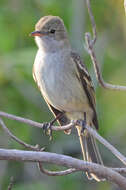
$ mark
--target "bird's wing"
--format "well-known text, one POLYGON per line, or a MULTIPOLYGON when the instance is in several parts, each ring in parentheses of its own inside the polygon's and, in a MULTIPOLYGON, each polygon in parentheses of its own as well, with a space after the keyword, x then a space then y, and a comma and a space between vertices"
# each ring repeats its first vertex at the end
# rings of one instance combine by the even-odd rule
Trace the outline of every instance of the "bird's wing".
MULTIPOLYGON (((57 116, 61 114, 61 118, 60 116, 57 120, 60 125, 61 126, 66 125, 70 123, 70 121, 65 114, 65 113, 60 111, 54 107, 50 104, 49 105, 48 101, 44 98, 49 108, 53 114, 56 119, 57 117, 57 116)), ((67 129, 69 130, 65 130, 64 133, 69 135, 71 133, 71 129, 67 129)))
POLYGON ((78 79, 79 79, 82 84, 84 90, 88 98, 89 104, 91 108, 92 108, 94 112, 94 116, 92 121, 94 125, 96 128, 97 130, 98 128, 98 123, 96 111, 96 105, 95 92, 92 82, 91 78, 85 66, 81 60, 80 56, 76 53, 75 52, 71 52, 71 56, 73 60, 76 64, 77 70, 78 71, 77 74, 78 79))
MULTIPOLYGON (((60 116, 57 120, 60 125, 61 126, 66 125, 70 123, 70 121, 65 114, 65 113, 60 111, 54 107, 50 104, 49 105, 48 101, 44 98, 49 108, 53 114, 56 119, 57 117, 57 116, 61 114, 61 118, 60 116)), ((64 133, 69 135, 71 133, 71 129, 68 129, 64 131, 64 133)))

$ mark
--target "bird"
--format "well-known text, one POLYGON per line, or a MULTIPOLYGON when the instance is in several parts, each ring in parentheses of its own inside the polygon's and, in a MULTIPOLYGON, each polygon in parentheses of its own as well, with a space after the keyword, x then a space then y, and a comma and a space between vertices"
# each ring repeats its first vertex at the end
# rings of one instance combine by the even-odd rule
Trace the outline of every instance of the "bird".
MULTIPOLYGON (((86 67, 78 53, 73 51, 69 41, 67 30, 62 19, 58 16, 47 15, 39 19, 39 20, 35 26, 35 31, 31 32, 31 36, 35 37, 35 41, 38 47, 38 49, 33 66, 33 77, 45 101, 53 114, 58 121, 61 126, 69 123, 74 120, 79 120, 91 127, 98 130, 98 122, 96 110, 96 101, 95 92, 92 80, 86 67)), ((83 159, 86 161, 96 163, 103 165, 103 162, 98 148, 94 137, 85 129, 83 130, 81 125, 76 125, 77 132, 79 136, 83 159)), ((86 172, 88 179, 94 179, 98 181, 104 180, 102 178, 93 173, 86 172)), ((64 132, 70 135, 70 129, 64 132)))

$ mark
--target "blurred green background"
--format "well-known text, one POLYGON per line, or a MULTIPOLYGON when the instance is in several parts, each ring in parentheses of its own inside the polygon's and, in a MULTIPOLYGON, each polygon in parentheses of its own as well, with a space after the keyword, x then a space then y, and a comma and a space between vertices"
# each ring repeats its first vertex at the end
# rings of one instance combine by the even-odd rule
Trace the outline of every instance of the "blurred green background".
MULTIPOLYGON (((32 67, 37 49, 33 38, 29 37, 29 33, 34 31, 34 26, 40 17, 51 14, 60 16, 63 19, 68 30, 72 46, 74 50, 78 51, 84 60, 94 80, 96 91, 97 105, 97 109, 100 126, 99 133, 107 139, 125 155, 126 155, 126 105, 126 92, 116 92, 103 89, 97 83, 89 56, 84 48, 84 32, 91 31, 91 25, 84 0, 26 0, 0 0, 0 110, 41 122, 49 121, 53 118, 39 92, 32 78, 32 67)), ((98 39, 95 48, 97 57, 105 80, 114 84, 126 85, 126 19, 123 6, 123 0, 96 0, 92 0, 91 3, 97 25, 98 39)), ((35 163, 25 163, 0 161, 0 190, 6 190, 9 183, 10 177, 13 176, 15 182, 13 190, 59 190, 69 189, 98 190, 118 190, 116 186, 107 182, 98 183, 94 181, 88 181, 84 174, 80 172, 72 174, 68 176, 60 177, 49 177, 40 173, 35 163)), ((18 137, 30 144, 39 144, 48 151, 70 155, 74 157, 81 158, 79 141, 75 133, 69 136, 66 135, 62 132, 53 132, 54 140, 50 142, 48 137, 44 135, 42 130, 33 128, 29 126, 17 122, 4 119, 9 129, 18 137)), ((105 165, 112 166, 123 166, 106 148, 101 145, 99 145, 105 165)), ((12 140, 0 129, 0 147, 4 148, 23 149, 23 147, 12 140)), ((58 169, 57 166, 45 166, 50 169, 58 169)))

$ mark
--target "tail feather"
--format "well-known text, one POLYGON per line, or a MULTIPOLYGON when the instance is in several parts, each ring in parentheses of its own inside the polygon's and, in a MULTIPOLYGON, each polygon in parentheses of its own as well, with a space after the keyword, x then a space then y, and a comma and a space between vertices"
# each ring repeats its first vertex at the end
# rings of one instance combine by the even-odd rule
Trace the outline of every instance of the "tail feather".
MULTIPOLYGON (((81 132, 81 127, 79 126, 75 127, 77 128, 79 138, 82 152, 83 158, 86 161, 96 163, 103 165, 103 162, 98 149, 96 142, 93 136, 91 135, 86 131, 84 131, 84 136, 81 132)), ((88 179, 92 180, 90 179, 95 179, 96 181, 100 181, 105 179, 102 179, 96 175, 92 173, 86 172, 86 174, 88 178, 88 179)))

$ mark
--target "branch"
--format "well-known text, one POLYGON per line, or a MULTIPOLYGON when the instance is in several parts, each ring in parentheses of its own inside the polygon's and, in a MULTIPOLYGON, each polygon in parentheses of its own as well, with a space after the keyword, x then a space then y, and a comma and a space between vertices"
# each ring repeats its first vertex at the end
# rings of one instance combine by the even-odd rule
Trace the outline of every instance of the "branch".
MULTIPOLYGON (((86 128, 90 134, 91 134, 96 138, 103 144, 117 157, 125 164, 126 164, 126 158, 116 149, 104 139, 93 129, 90 127, 86 126, 86 128)), ((67 175, 68 174, 81 170, 80 168, 73 167, 72 165, 67 167, 69 167, 69 169, 62 171, 49 171, 43 168, 41 161, 40 159, 38 162, 40 171, 46 174, 46 175, 55 176, 67 175)), ((4 130, 9 136, 15 140, 20 144, 26 147, 37 151, 41 151, 39 147, 38 146, 34 146, 27 144, 19 139, 11 133, 4 123, 2 119, 0 119, 0 124, 4 130)), ((44 124, 38 123, 31 120, 29 120, 25 118, 18 117, 13 115, 2 112, 0 112, 0 116, 6 117, 12 119, 16 119, 18 121, 22 122, 22 121, 33 126, 38 127, 38 126, 42 128, 44 124)), ((125 169, 118 168, 114 171, 121 173, 125 173, 125 169)), ((69 128, 71 128, 78 122, 74 122, 71 124, 69 124, 69 128)), ((93 173, 95 173, 94 170, 87 168, 89 169, 84 169, 84 171, 88 171, 87 170, 93 173)), ((103 170, 99 170, 102 172, 99 175, 103 177, 108 178, 104 176, 104 172, 102 175, 103 170)), ((60 129, 60 130, 64 130, 64 127, 66 130, 66 126, 62 127, 61 126, 60 129)), ((60 127, 52 126, 54 127, 51 128, 54 130, 60 127)), ((115 169, 111 169, 112 171, 115 169)), ((113 179, 109 180, 112 181, 112 180, 113 179)), ((105 175, 107 175, 106 173, 105 175)), ((115 183, 117 183, 116 181, 115 183)))
MULTIPOLYGON (((65 156, 52 153, 42 152, 37 152, 39 151, 43 151, 37 146, 33 146, 25 143, 13 135, 6 126, 1 118, 0 119, 0 124, 6 133, 20 144, 26 147, 31 149, 36 150, 36 152, 30 151, 8 150, 0 149, 0 160, 4 159, 5 160, 29 161, 33 161, 38 162, 40 171, 46 174, 46 175, 55 176, 60 176, 69 174, 78 171, 88 171, 89 173, 93 173, 117 184, 122 188, 126 187, 126 185, 125 178, 118 173, 126 173, 126 168, 109 168, 96 164, 88 162, 84 162, 84 161, 65 156), (62 171, 49 171, 43 168, 43 162, 55 164, 68 167, 69 169, 62 171), (70 162, 67 161, 70 160, 70 162)), ((110 150, 117 157, 124 163, 126 164, 126 158, 111 145, 104 139, 94 130, 90 127, 86 126, 86 130, 96 138, 110 150)), ((26 119, 2 112, 0 112, 0 116, 6 117, 11 119, 15 119, 18 121, 22 122, 22 121, 33 126, 38 127, 38 126, 42 128, 45 124, 38 123, 31 120, 26 119)), ((77 125, 78 121, 76 121, 71 124, 69 124, 69 128, 72 128, 76 123, 77 125)), ((60 130, 64 130, 64 127, 66 130, 66 126, 60 128, 60 130)), ((51 128, 54 129, 54 130, 58 128, 56 126, 51 128)))
POLYGON ((53 153, 45 152, 28 151, 14 150, 0 149, 0 160, 10 160, 21 161, 40 162, 54 164, 65 167, 79 169, 77 170, 93 173, 104 178, 106 178, 106 180, 110 181, 116 184, 123 189, 126 189, 126 178, 122 176, 118 173, 114 171, 114 170, 97 164, 88 162, 73 158, 69 156, 62 155, 53 153))
MULTIPOLYGON (((101 143, 107 148, 121 161, 126 165, 126 157, 121 154, 118 150, 102 137, 96 132, 97 131, 92 128, 87 126, 86 127, 86 128, 91 135, 92 135, 101 143)), ((0 116, 2 116, 10 119, 17 120, 17 121, 25 123, 35 127, 43 128, 44 124, 40 123, 24 118, 20 117, 10 114, 4 112, 0 112, 0 116)), ((27 148, 29 148, 33 150, 39 151, 40 149, 38 145, 34 146, 28 144, 22 141, 13 135, 5 125, 1 119, 0 120, 0 124, 4 130, 8 135, 19 143, 27 148)), ((77 121, 74 122, 69 124, 68 125, 59 127, 60 126, 52 126, 52 130, 61 131, 65 129, 70 129, 76 125, 77 121)))
POLYGON ((42 163, 40 162, 38 162, 38 166, 41 172, 49 176, 62 176, 66 175, 79 171, 79 169, 71 168, 66 170, 60 171, 51 171, 44 169, 42 163))
POLYGON ((92 41, 90 33, 85 33, 85 38, 86 44, 88 51, 89 54, 91 58, 94 68, 96 75, 96 77, 99 83, 103 88, 111 90, 126 91, 126 86, 123 86, 110 84, 104 81, 103 77, 102 77, 98 62, 97 61, 94 49, 94 47, 93 47, 96 41, 96 37, 97 35, 96 30, 96 26, 93 14, 91 8, 90 4, 90 0, 86 0, 87 5, 90 18, 92 26, 93 35, 93 39, 92 41))
MULTIPOLYGON (((0 116, 3 117, 13 120, 15 120, 19 122, 27 124, 31 126, 39 128, 43 128, 45 123, 41 123, 33 121, 32 120, 17 116, 10 114, 0 111, 0 116)), ((69 124, 61 127, 59 126, 51 126, 51 129, 55 131, 62 131, 70 129, 73 125, 74 126, 75 125, 71 123, 69 124)))
POLYGON ((97 131, 88 126, 86 126, 86 128, 90 134, 94 137, 100 142, 107 148, 121 161, 126 165, 126 157, 122 155, 119 151, 106 140, 96 132, 97 131))
POLYGON ((39 145, 33 146, 29 144, 26 143, 15 136, 14 136, 6 126, 1 118, 0 119, 0 124, 3 129, 7 135, 17 142, 22 145, 26 148, 33 150, 37 150, 35 151, 40 150, 39 145))
POLYGON ((92 46, 94 45, 97 39, 97 34, 95 21, 92 11, 90 3, 90 0, 86 0, 88 11, 91 22, 93 35, 92 46))
MULTIPOLYGON (((46 148, 40 148, 39 145, 32 146, 32 145, 26 143, 18 138, 10 132, 10 131, 6 126, 2 119, 0 117, 0 124, 3 129, 7 135, 18 143, 22 145, 26 148, 36 151, 42 151, 46 148)), ((40 171, 46 174, 46 175, 53 176, 60 176, 67 175, 74 172, 78 171, 77 169, 71 168, 67 170, 61 171, 49 171, 45 169, 42 167, 42 163, 39 162, 38 164, 40 171)), ((26 120, 28 119, 20 118, 22 120, 26 120)), ((14 118, 14 117, 12 114, 11 116, 14 118)), ((20 117, 15 117, 18 118, 20 117)), ((9 115, 8 113, 7 115, 9 115)))

